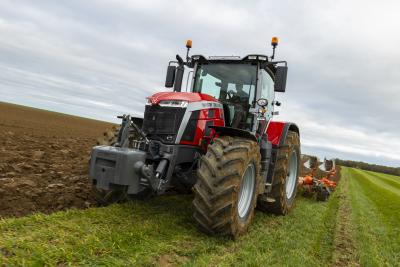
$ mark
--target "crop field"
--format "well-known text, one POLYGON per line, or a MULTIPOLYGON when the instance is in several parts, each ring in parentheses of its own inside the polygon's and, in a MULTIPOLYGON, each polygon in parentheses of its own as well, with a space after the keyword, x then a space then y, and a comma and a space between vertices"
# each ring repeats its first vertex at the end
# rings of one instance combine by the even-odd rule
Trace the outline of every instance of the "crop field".
POLYGON ((276 216, 257 211, 249 233, 235 241, 222 237, 210 237, 197 231, 192 218, 192 195, 166 195, 146 201, 139 201, 102 207, 95 206, 87 174, 87 162, 90 149, 104 129, 112 124, 7 104, 0 103, 0 131, 2 135, 0 150, 0 266, 42 266, 95 265, 118 266, 229 266, 234 265, 269 266, 400 266, 400 177, 386 175, 342 167, 338 188, 328 202, 318 202, 298 192, 295 209, 287 216, 276 216))

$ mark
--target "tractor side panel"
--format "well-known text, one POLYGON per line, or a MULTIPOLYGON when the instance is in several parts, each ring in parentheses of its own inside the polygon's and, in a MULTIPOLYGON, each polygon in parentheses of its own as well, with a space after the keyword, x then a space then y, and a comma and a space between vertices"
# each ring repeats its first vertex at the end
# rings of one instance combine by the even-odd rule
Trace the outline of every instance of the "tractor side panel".
POLYGON ((206 146, 214 135, 214 130, 209 126, 224 126, 223 113, 222 109, 216 108, 206 109, 199 110, 197 114, 190 119, 180 142, 180 144, 186 145, 201 146, 206 146))

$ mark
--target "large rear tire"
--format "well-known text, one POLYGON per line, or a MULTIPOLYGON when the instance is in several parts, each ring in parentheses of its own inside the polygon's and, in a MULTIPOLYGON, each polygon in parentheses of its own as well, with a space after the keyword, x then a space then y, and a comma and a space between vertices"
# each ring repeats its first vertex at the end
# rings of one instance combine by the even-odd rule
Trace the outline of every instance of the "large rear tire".
POLYGON ((259 201, 258 207, 262 210, 279 215, 285 215, 290 211, 293 206, 297 190, 298 179, 300 171, 300 142, 299 135, 295 132, 289 131, 286 137, 283 147, 279 149, 275 165, 273 184, 271 192, 268 196, 276 201, 273 202, 259 201))
POLYGON ((222 136, 214 139, 213 143, 209 145, 206 155, 202 157, 198 171, 198 178, 194 187, 195 197, 193 203, 195 211, 194 216, 200 230, 209 234, 215 234, 228 235, 234 238, 247 231, 252 220, 259 190, 261 185, 260 168, 260 157, 259 147, 256 142, 250 140, 237 137, 222 136))

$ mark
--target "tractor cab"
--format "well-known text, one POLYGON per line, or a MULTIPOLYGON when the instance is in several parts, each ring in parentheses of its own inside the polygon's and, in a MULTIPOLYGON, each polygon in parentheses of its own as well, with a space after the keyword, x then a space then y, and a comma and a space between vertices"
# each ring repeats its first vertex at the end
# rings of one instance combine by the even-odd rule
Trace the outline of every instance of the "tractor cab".
POLYGON ((192 92, 207 94, 217 99, 223 106, 225 126, 252 131, 253 119, 251 110, 255 108, 256 100, 257 74, 257 64, 249 62, 225 61, 220 60, 210 63, 196 64, 196 70, 193 81, 192 92))
MULTIPOLYGON (((248 56, 244 58, 222 58, 207 60, 195 61, 195 74, 192 82, 191 91, 195 93, 201 93, 210 95, 217 99, 223 106, 224 114, 225 126, 253 132, 255 131, 256 120, 261 106, 256 101, 264 98, 264 102, 261 103, 265 109, 265 117, 267 121, 272 117, 274 98, 274 69, 266 66, 266 56, 248 56)), ((200 57, 194 56, 195 59, 200 57)))
MULTIPOLYGON (((281 104, 275 100, 275 92, 285 92, 287 69, 287 65, 285 61, 272 62, 274 54, 269 61, 269 56, 263 55, 249 55, 242 58, 235 56, 212 56, 207 58, 202 55, 198 55, 188 56, 192 42, 189 39, 186 46, 188 50, 185 63, 179 55, 177 55, 177 61, 171 61, 167 70, 166 87, 173 87, 175 92, 181 92, 184 67, 191 69, 188 73, 187 77, 186 92, 205 94, 214 97, 223 107, 224 121, 225 127, 234 128, 254 133, 263 133, 266 125, 274 113, 274 106, 281 104), (191 81, 189 83, 189 77, 193 73, 191 81), (263 123, 257 122, 264 119, 263 123)), ((275 48, 277 42, 272 45, 275 48)))

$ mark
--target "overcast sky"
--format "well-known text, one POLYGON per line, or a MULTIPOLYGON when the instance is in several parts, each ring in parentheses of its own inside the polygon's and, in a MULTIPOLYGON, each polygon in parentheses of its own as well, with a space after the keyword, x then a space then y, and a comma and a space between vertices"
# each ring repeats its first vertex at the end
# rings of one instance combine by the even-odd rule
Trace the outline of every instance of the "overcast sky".
POLYGON ((0 0, 0 100, 98 119, 116 122, 115 116, 124 113, 142 114, 146 96, 163 90, 166 66, 176 53, 185 54, 185 40, 191 38, 193 42, 192 53, 208 55, 244 55, 252 53, 270 54, 270 37, 277 36, 281 39, 277 50, 277 59, 289 61, 289 74, 286 93, 277 95, 282 104, 279 115, 275 119, 297 122, 301 130, 302 152, 322 156, 358 160, 400 167, 400 15, 400 1, 191 1, 131 1, 127 0, 109 1, 62 1, 0 0))

